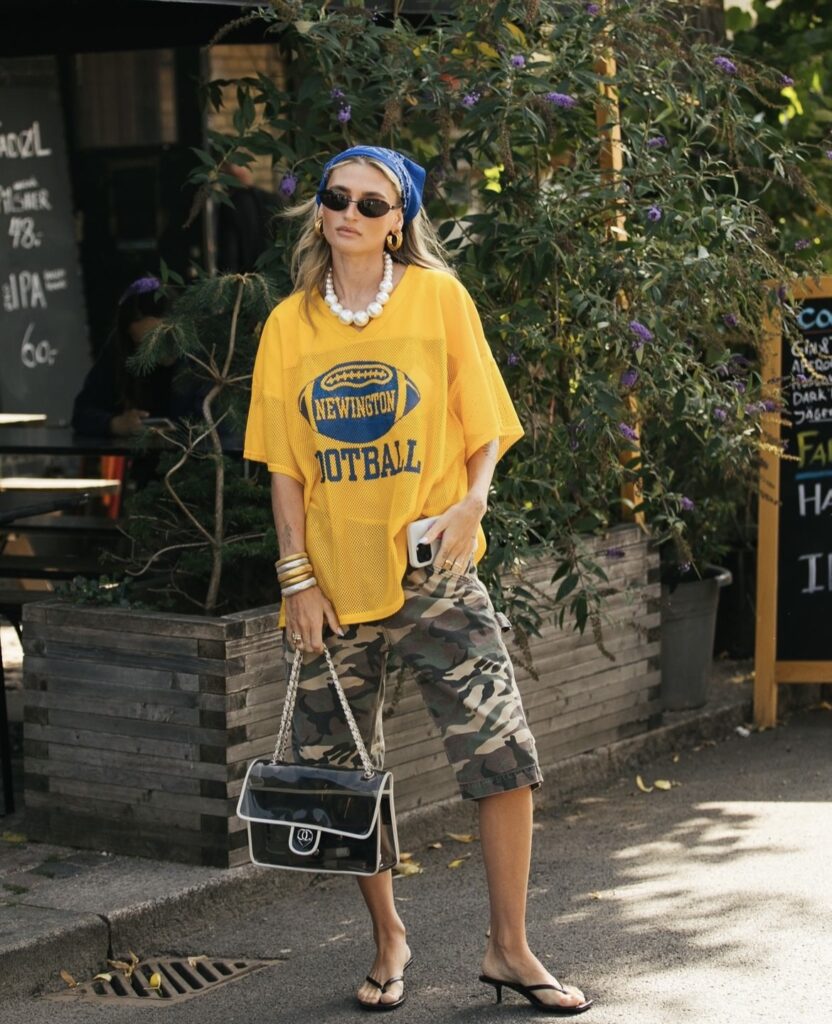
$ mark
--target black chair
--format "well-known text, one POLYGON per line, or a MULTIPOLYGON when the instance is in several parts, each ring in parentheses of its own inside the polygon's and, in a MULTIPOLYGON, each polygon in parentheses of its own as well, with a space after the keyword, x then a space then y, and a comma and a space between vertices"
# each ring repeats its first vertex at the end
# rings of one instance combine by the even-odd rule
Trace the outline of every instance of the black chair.
MULTIPOLYGON (((14 800, 11 755, 11 743, 6 696, 2 649, 0 643, 0 745, 0 768, 2 779, 4 809, 0 816, 8 815, 14 812, 14 800)), ((72 509, 84 504, 89 500, 89 495, 83 492, 19 507, 0 513, 0 528, 14 525, 19 520, 52 512, 72 509)), ((22 640, 22 609, 27 600, 40 599, 44 596, 50 596, 50 592, 37 592, 37 597, 31 592, 21 590, 13 595, 0 593, 0 614, 9 620, 22 640)))

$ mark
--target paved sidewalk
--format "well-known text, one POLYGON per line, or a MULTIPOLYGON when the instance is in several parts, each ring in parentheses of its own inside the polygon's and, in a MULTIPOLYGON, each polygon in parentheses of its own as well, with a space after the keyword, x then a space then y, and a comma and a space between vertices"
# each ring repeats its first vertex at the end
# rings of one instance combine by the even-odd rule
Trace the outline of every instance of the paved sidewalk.
MULTIPOLYGON (((213 915, 257 899, 265 886, 270 899, 280 899, 302 887, 306 876, 247 867, 229 870, 206 868, 111 854, 105 851, 84 851, 26 840, 23 793, 18 790, 16 814, 0 819, 0 995, 23 994, 61 984, 58 973, 63 967, 77 977, 88 977, 100 970, 108 956, 125 951, 126 946, 156 948, 175 934, 181 920, 213 915)), ((702 709, 665 715, 667 724, 649 733, 570 760, 550 771, 539 803, 553 806, 572 794, 616 778, 636 764, 659 753, 732 733, 750 714, 750 665, 746 662, 716 662, 708 704, 702 709)), ((430 829, 467 831, 473 819, 471 806, 455 801, 402 820, 403 837, 430 829)), ((22 783, 22 761, 17 758, 15 778, 22 783)))
MULTIPOLYGON (((634 765, 622 765, 620 778, 605 785, 589 785, 566 801, 539 807, 529 902, 530 938, 535 949, 566 980, 580 984, 597 999, 586 1020, 592 1024, 760 1024, 775 1019, 797 1024, 824 1024, 829 1018, 829 979, 832 966, 832 906, 829 899, 829 852, 832 844, 832 712, 819 708, 794 714, 780 728, 742 737, 732 731, 720 740, 657 754, 639 769, 646 783, 667 778, 673 788, 643 793, 636 786, 634 765)), ((367 919, 352 881, 320 876, 304 886, 262 890, 257 900, 226 901, 199 915, 160 908, 156 936, 125 925, 117 946, 123 956, 130 947, 142 957, 163 953, 271 959, 274 965, 191 1001, 158 1009, 173 1024, 335 1024, 362 1017, 350 995, 372 960, 367 919)), ((475 822, 440 816, 404 827, 405 846, 425 869, 422 874, 397 879, 395 892, 416 958, 407 976, 408 1003, 395 1016, 403 1024, 431 1024, 448 1021, 500 1024, 533 1016, 511 993, 500 1007, 476 980, 488 914, 479 844, 454 841, 447 831, 475 832, 475 822)), ((2 1024, 138 1024, 148 1019, 149 1007, 85 1002, 72 995, 58 1004, 48 997, 8 999, 0 1003, 2 1024)), ((67 939, 62 966, 68 966, 74 950, 67 939)))

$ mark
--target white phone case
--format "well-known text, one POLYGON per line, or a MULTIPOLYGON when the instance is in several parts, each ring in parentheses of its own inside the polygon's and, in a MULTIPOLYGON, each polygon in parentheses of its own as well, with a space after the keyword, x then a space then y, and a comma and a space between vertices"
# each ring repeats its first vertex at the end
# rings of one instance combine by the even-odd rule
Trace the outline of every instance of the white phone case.
POLYGON ((414 567, 420 567, 432 564, 441 544, 438 538, 430 544, 430 557, 426 559, 420 559, 417 549, 422 539, 429 529, 435 522, 438 517, 429 517, 410 523, 407 527, 407 537, 408 557, 410 565, 414 567))

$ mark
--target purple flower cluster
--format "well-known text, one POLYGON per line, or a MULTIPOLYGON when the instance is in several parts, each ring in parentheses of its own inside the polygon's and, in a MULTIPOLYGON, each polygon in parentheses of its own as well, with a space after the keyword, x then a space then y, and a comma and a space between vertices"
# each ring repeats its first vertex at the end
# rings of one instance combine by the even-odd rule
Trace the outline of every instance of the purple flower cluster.
POLYGON ((716 407, 713 411, 713 418, 719 422, 725 422, 727 418, 727 413, 725 409, 720 407, 716 407))
POLYGON ((656 149, 664 147, 667 145, 667 138, 663 135, 658 135, 647 140, 646 144, 649 149, 656 149))
POLYGON ((602 9, 598 3, 588 3, 585 5, 585 9, 588 14, 592 16, 598 15, 602 9))
POLYGON ((511 66, 517 69, 520 69, 524 67, 526 62, 526 58, 521 54, 517 54, 510 57, 510 62, 511 66))
POLYGON ((520 356, 515 352, 510 352, 507 357, 507 364, 510 366, 515 366, 519 364, 520 360, 520 356))
POLYGON ((781 74, 780 79, 780 84, 783 86, 790 86, 794 85, 794 79, 790 76, 786 74, 781 74))
POLYGON ((832 149, 830 149, 825 151, 825 155, 827 160, 832 160, 832 149))
POLYGON ((662 208, 654 204, 647 209, 647 218, 652 222, 658 222, 662 217, 663 213, 662 208))
POLYGON ((682 496, 680 502, 680 506, 681 510, 686 511, 690 511, 695 508, 695 504, 693 500, 686 496, 682 496))
POLYGON ((569 95, 553 91, 545 94, 544 99, 553 105, 565 109, 569 109, 577 105, 577 100, 569 95))
POLYGON ((610 559, 619 559, 624 558, 626 554, 624 550, 621 548, 612 547, 614 548, 609 548, 604 551, 605 556, 610 559))
POLYGON ((737 327, 739 322, 737 315, 733 313, 728 313, 723 315, 723 321, 725 325, 731 328, 737 327))
POLYGON ((624 371, 623 371, 620 377, 620 384, 622 388, 629 389, 633 388, 638 380, 639 376, 638 370, 634 368, 630 368, 624 371))
POLYGON ((745 405, 745 414, 751 416, 766 411, 766 404, 762 401, 752 403, 745 405))
POLYGON ((649 342, 653 340, 654 336, 652 332, 644 325, 636 320, 632 320, 629 324, 629 329, 635 337, 632 342, 632 346, 635 350, 639 350, 643 346, 645 342, 649 342))
POLYGON ((281 194, 282 195, 287 198, 291 197, 297 189, 297 177, 290 173, 285 173, 281 179, 278 189, 281 194))
POLYGON ((350 121, 351 117, 351 106, 344 101, 345 93, 339 88, 335 87, 330 90, 330 98, 338 104, 337 121, 343 125, 350 121))
POLYGON ((638 441, 638 435, 635 429, 634 429, 625 422, 618 423, 619 432, 626 438, 631 441, 636 442, 638 441))
POLYGON ((472 108, 479 102, 481 95, 479 92, 473 91, 464 95, 461 101, 462 106, 468 109, 472 108))
POLYGON ((811 243, 809 239, 802 238, 795 241, 794 246, 794 250, 799 251, 804 250, 810 247, 811 243))
POLYGON ((729 58, 722 56, 716 56, 713 61, 714 65, 725 74, 732 75, 737 74, 737 67, 729 58))
POLYGON ((739 380, 735 380, 731 382, 732 385, 739 394, 745 393, 747 386, 745 381, 739 380))

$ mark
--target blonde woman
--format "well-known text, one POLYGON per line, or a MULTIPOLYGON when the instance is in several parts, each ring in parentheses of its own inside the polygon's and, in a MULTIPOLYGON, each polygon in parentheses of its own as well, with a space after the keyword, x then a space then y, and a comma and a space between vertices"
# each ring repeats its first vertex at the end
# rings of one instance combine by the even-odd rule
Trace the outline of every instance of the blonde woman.
MULTIPOLYGON (((302 649, 304 662, 293 730, 295 757, 305 762, 351 763, 355 753, 344 719, 334 708, 323 650, 326 642, 371 756, 379 766, 383 756, 381 716, 387 661, 405 665, 416 678, 428 711, 439 728, 463 798, 477 800, 490 907, 490 932, 479 979, 495 988, 498 1001, 505 986, 548 1013, 578 1014, 592 1005, 577 988, 560 985, 531 951, 526 940, 525 913, 532 833, 532 792, 541 782, 534 741, 527 725, 499 622, 474 566, 486 548, 481 525, 495 463, 522 432, 470 296, 447 265, 421 206, 425 170, 397 151, 361 146, 339 153, 326 164, 317 195, 294 212, 306 219, 294 257, 295 292, 275 308, 263 331, 254 370, 244 457, 268 464, 280 556, 278 564, 287 650, 302 649), (419 568, 408 565, 406 526, 427 517, 438 517, 423 541, 439 543, 433 563, 419 568)), ((356 994, 361 1008, 390 1011, 404 1003, 404 972, 413 958, 395 902, 390 870, 358 881, 371 918, 377 956, 356 994)))

